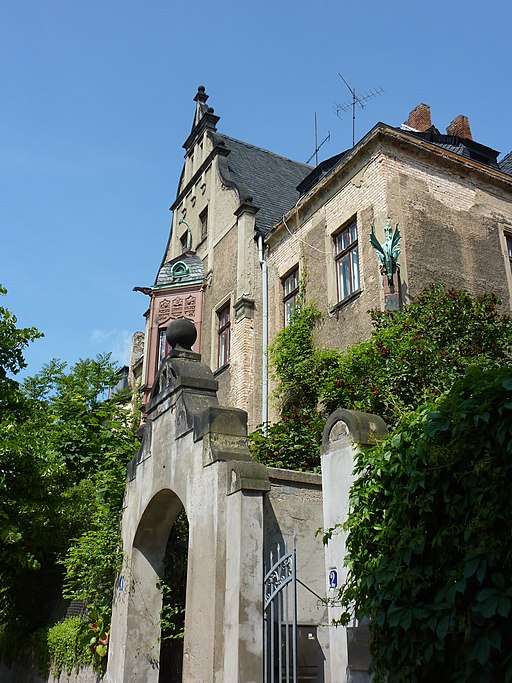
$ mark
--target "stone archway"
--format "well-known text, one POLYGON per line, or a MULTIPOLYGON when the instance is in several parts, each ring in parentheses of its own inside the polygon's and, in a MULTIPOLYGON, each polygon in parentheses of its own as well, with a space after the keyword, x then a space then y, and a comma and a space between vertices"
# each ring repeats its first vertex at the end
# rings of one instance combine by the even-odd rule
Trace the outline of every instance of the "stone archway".
POLYGON ((131 555, 131 565, 125 579, 129 587, 127 610, 127 631, 130 635, 131 661, 131 674, 134 681, 149 667, 158 670, 160 649, 160 613, 162 605, 162 598, 159 582, 163 573, 163 561, 168 537, 174 522, 183 506, 178 496, 169 489, 162 489, 149 502, 141 517, 134 537, 131 555))
POLYGON ((129 466, 122 525, 124 561, 121 581, 115 593, 107 678, 112 683, 158 683, 161 594, 156 585, 163 569, 162 562, 169 532, 182 506, 186 509, 189 525, 189 552, 183 668, 183 681, 261 681, 262 639, 262 600, 263 494, 270 489, 266 468, 249 458, 246 440, 246 412, 219 407, 216 395, 217 383, 208 367, 200 363, 200 356, 190 350, 195 332, 188 327, 184 336, 172 339, 173 351, 165 358, 155 382, 152 399, 147 407, 147 420, 142 447, 129 466))

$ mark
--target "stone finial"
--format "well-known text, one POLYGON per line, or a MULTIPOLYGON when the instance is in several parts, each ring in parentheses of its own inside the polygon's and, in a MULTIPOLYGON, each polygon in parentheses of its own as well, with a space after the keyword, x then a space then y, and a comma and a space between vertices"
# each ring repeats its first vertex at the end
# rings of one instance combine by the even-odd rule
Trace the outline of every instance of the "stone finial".
POLYGON ((190 351, 197 338, 197 331, 195 325, 191 320, 184 318, 180 318, 172 321, 168 326, 166 332, 166 338, 169 344, 173 349, 190 351))
POLYGON ((404 124, 406 126, 420 132, 425 132, 432 126, 431 119, 430 106, 423 103, 420 103, 411 111, 407 120, 404 124))
POLYGON ((468 117, 464 115, 459 115, 452 120, 452 122, 446 127, 447 134, 457 136, 466 139, 473 140, 469 122, 468 117))
POLYGON ((206 93, 205 86, 203 85, 199 85, 197 89, 197 92, 194 98, 194 101, 199 102, 205 102, 207 101, 209 97, 206 93))

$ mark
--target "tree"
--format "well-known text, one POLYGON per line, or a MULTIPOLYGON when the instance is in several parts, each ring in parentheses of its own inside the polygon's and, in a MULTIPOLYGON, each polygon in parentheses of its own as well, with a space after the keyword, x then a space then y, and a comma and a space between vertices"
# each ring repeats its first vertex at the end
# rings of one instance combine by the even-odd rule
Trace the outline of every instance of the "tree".
MULTIPOLYGON (((109 389, 117 382, 116 369, 107 355, 79 361, 69 371, 64 362, 50 361, 39 373, 20 384, 6 373, 15 373, 25 366, 22 349, 41 334, 32 328, 18 330, 15 317, 5 309, 0 309, 0 487, 0 620, 5 632, 22 637, 47 622, 55 600, 63 589, 65 596, 85 600, 91 614, 100 616, 107 632, 115 571, 120 555, 120 515, 127 463, 137 449, 136 422, 131 415, 129 394, 121 393, 106 398, 109 389)), ((105 643, 98 641, 95 655, 106 654, 105 643)))
POLYGON ((67 571, 65 581, 69 596, 86 599, 91 608, 110 604, 115 553, 111 552, 118 542, 119 515, 125 479, 125 465, 136 449, 136 437, 126 409, 126 396, 117 395, 105 401, 101 398, 116 381, 115 369, 106 355, 93 360, 80 360, 68 372, 64 363, 52 361, 35 376, 26 380, 18 390, 25 417, 4 415, 0 447, 1 492, 0 509, 3 543, 0 553, 0 612, 3 621, 29 629, 46 621, 51 602, 62 586, 63 577, 62 562, 67 571), (107 576, 101 576, 100 567, 108 566, 107 576), (78 569, 78 556, 83 565, 78 569))
POLYGON ((351 510, 346 524, 349 576, 339 595, 346 610, 343 621, 347 622, 353 615, 370 619, 375 680, 391 683, 413 683, 436 680, 477 683, 512 681, 512 632, 509 625, 512 608, 512 548, 509 537, 512 526, 512 502, 509 483, 512 475, 512 368, 485 370, 471 368, 443 397, 404 416, 397 429, 379 445, 357 455, 355 471, 357 478, 350 495, 351 510))

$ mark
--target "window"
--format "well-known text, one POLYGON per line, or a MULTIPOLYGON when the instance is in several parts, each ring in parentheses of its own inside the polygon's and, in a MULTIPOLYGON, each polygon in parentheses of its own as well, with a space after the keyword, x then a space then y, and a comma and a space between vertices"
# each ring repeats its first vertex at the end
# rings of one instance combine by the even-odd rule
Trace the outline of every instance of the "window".
POLYGON ((289 275, 282 279, 283 288, 284 318, 284 322, 285 326, 288 326, 295 311, 297 303, 299 291, 299 271, 296 267, 289 275))
POLYGON ((509 263, 510 271, 512 274, 512 236, 510 235, 505 235, 506 243, 507 254, 509 263))
POLYGON ((168 343, 166 337, 166 328, 160 328, 159 331, 158 349, 157 364, 157 371, 162 361, 167 354, 169 350, 168 343))
POLYGON ((220 368, 228 364, 230 352, 230 306, 229 304, 217 312, 218 322, 218 354, 217 367, 220 368))
POLYGON ((338 298, 338 302, 342 302, 354 293, 360 289, 360 279, 358 250, 357 229, 357 223, 354 221, 335 236, 334 235, 336 268, 338 298))
POLYGON ((184 253, 188 251, 188 238, 189 234, 187 230, 180 238, 181 247, 182 253, 184 253))
POLYGON ((208 207, 206 207, 199 215, 200 224, 201 228, 201 241, 206 238, 208 229, 208 207))

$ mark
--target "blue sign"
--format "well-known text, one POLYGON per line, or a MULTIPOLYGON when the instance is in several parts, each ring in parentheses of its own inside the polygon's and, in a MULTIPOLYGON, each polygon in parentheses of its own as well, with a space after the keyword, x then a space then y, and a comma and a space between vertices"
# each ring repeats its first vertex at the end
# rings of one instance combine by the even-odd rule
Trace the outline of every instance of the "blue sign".
POLYGON ((118 585, 118 590, 123 592, 125 584, 125 579, 124 575, 121 575, 119 578, 118 585))
POLYGON ((329 580, 329 589, 333 589, 337 588, 338 584, 338 573, 336 568, 331 568, 329 572, 328 578, 329 580))

